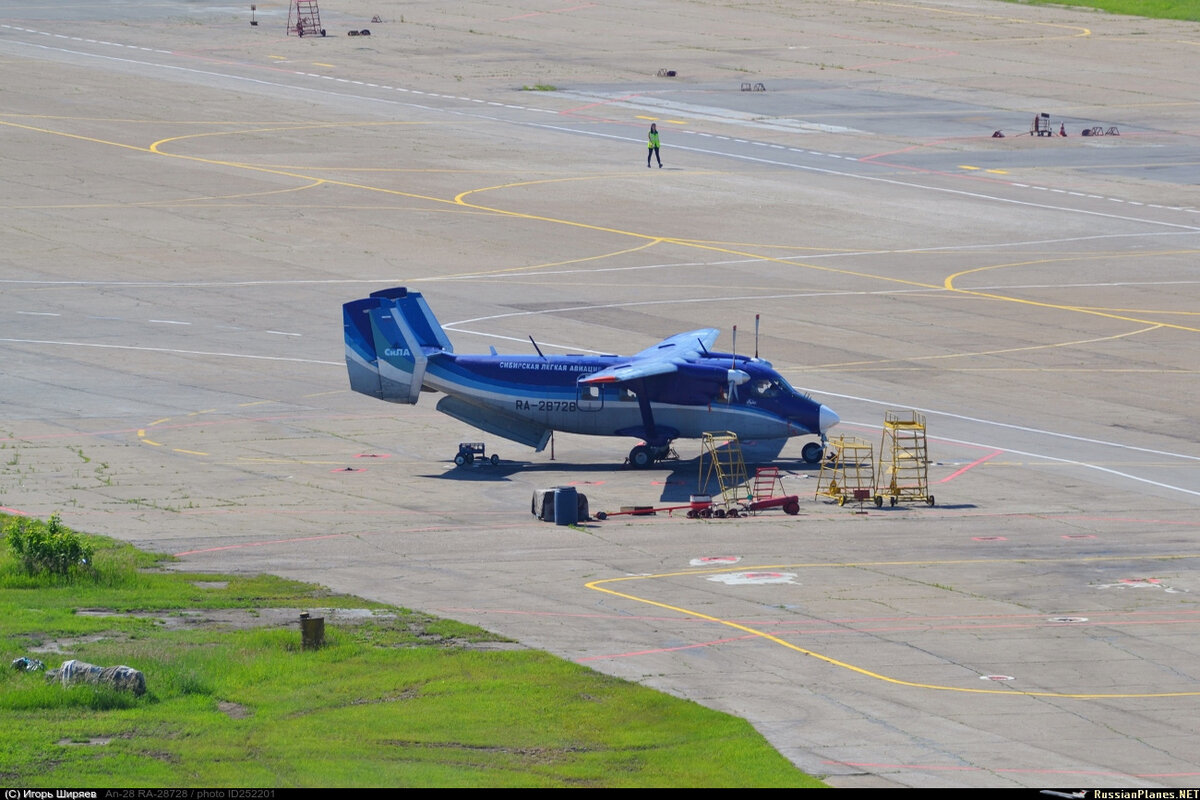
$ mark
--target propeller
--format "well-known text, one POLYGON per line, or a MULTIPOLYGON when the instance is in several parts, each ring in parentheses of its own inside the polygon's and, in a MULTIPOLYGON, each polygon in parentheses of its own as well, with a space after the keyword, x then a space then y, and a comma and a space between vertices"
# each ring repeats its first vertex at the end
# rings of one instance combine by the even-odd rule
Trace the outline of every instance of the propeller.
POLYGON ((734 324, 732 333, 733 335, 733 352, 731 355, 731 366, 727 372, 727 404, 732 403, 737 397, 737 386, 745 383, 750 380, 750 375, 744 371, 736 368, 736 340, 737 326, 734 324))
POLYGON ((728 369, 727 374, 728 387, 727 390, 727 403, 730 403, 737 398, 737 386, 744 384, 749 381, 751 376, 745 371, 738 369, 728 369))

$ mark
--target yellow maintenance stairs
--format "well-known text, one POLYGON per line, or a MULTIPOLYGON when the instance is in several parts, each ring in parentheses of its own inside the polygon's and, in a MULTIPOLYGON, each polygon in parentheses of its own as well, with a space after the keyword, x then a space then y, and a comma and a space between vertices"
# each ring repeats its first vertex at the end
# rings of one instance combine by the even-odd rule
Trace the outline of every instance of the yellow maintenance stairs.
MULTIPOLYGON (((742 502, 749 501, 752 497, 745 485, 749 481, 739 440, 735 432, 703 432, 703 448, 699 464, 701 476, 699 485, 702 491, 707 487, 711 478, 715 476, 721 491, 720 503, 726 513, 739 507, 742 502), (708 458, 708 472, 704 472, 705 458, 706 454, 708 458)), ((714 496, 712 504, 717 505, 717 500, 714 496)))
POLYGON ((827 442, 826 455, 821 464, 816 493, 817 497, 827 497, 836 501, 840 506, 850 502, 862 502, 873 501, 877 507, 882 507, 883 498, 875 494, 875 471, 873 447, 868 441, 854 437, 842 436, 827 442))
POLYGON ((777 507, 790 515, 797 515, 800 509, 798 496, 784 494, 781 474, 776 466, 761 467, 756 470, 753 482, 749 480, 738 436, 731 432, 705 432, 703 436, 703 449, 700 460, 700 490, 705 491, 712 477, 716 477, 721 492, 719 502, 715 497, 704 506, 694 503, 688 517, 698 516, 735 517, 777 507), (707 455, 708 472, 703 472, 707 455))
POLYGON ((880 494, 876 505, 882 505, 882 498, 887 497, 893 507, 899 502, 923 502, 932 507, 935 503, 935 498, 928 490, 928 456, 925 417, 914 411, 886 411, 880 452, 881 466, 880 494))

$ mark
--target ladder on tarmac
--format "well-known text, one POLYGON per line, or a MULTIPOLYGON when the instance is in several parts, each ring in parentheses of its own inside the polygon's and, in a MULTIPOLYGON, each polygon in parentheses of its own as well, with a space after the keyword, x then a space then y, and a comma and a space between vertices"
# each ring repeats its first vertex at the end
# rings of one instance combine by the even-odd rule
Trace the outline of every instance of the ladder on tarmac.
POLYGON ((881 460, 886 459, 886 479, 880 481, 880 496, 888 498, 893 508, 899 502, 923 502, 932 507, 935 503, 934 496, 928 493, 928 457, 925 416, 913 411, 886 411, 880 452, 881 460))
POLYGON ((782 477, 778 467, 773 466, 757 467, 753 482, 752 500, 760 501, 783 495, 782 477))
POLYGON ((316 0, 293 0, 289 8, 287 34, 302 37, 306 35, 323 36, 324 32, 321 26, 318 4, 316 0))
POLYGON ((700 460, 700 491, 704 491, 715 474, 721 491, 721 501, 727 511, 737 508, 742 502, 754 499, 746 487, 748 477, 737 433, 727 432, 703 432, 703 449, 700 460), (704 472, 705 456, 708 455, 708 472, 704 472))
POLYGON ((873 449, 870 443, 856 437, 841 436, 837 440, 828 440, 826 457, 822 461, 815 495, 828 497, 842 505, 849 501, 864 502, 871 499, 877 507, 882 506, 882 497, 875 494, 875 474, 873 449))

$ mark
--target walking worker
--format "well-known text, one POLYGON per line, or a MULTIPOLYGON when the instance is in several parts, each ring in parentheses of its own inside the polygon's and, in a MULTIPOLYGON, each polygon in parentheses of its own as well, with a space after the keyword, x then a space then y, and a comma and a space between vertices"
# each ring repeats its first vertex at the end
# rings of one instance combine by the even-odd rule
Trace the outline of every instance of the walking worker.
POLYGON ((648 145, 647 168, 651 168, 651 156, 657 159, 659 168, 662 168, 661 156, 659 154, 660 143, 659 134, 655 123, 652 123, 648 135, 648 145))

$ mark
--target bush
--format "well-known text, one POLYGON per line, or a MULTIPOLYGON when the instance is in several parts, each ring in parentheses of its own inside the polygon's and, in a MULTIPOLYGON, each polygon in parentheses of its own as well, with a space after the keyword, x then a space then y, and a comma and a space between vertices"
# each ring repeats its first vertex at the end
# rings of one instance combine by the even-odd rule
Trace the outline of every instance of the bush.
POLYGON ((30 576, 45 573, 67 577, 82 573, 95 574, 92 563, 94 548, 79 535, 62 524, 60 516, 55 512, 47 523, 40 520, 20 517, 12 518, 5 527, 5 539, 14 556, 30 576))

